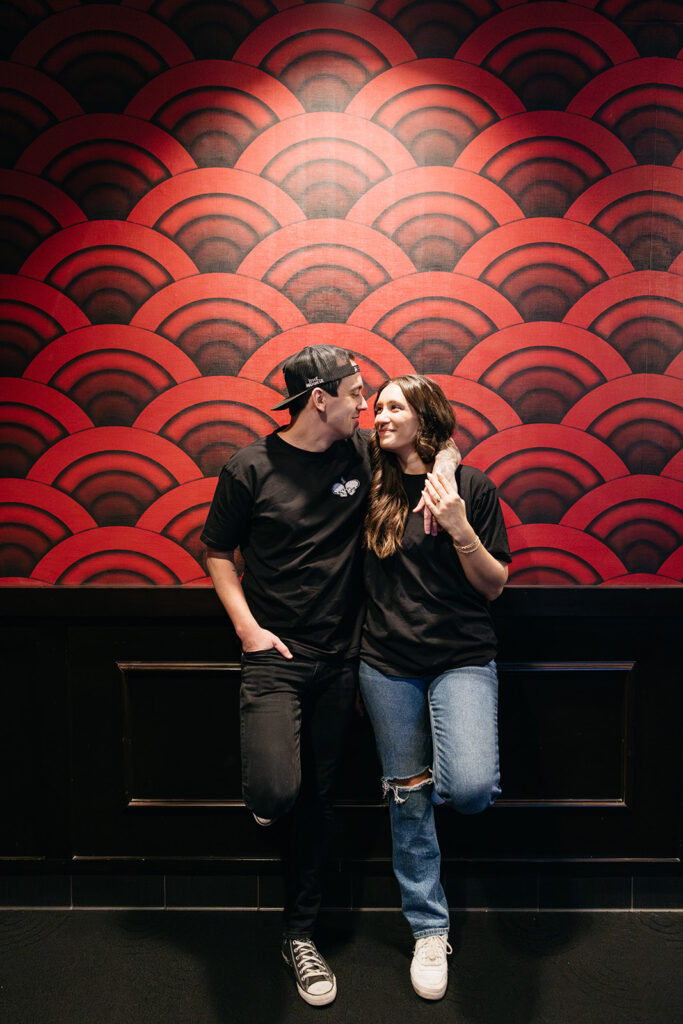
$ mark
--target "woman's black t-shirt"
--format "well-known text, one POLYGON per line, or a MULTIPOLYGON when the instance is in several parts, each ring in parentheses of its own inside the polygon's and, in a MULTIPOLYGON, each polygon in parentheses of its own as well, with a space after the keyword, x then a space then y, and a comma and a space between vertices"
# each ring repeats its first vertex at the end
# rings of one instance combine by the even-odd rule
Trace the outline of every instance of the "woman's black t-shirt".
POLYGON ((359 623, 362 612, 362 564, 359 537, 366 507, 370 473, 366 442, 358 431, 349 439, 337 441, 323 453, 308 452, 290 445, 275 432, 237 451, 222 469, 201 540, 216 551, 231 551, 239 547, 245 566, 242 585, 249 607, 259 625, 276 633, 294 650, 314 657, 333 658, 358 653, 359 623))
MULTIPOLYGON (((364 554, 366 610, 360 654, 370 665, 387 675, 413 677, 437 674, 447 669, 469 665, 485 665, 496 656, 497 643, 488 601, 468 581, 449 535, 441 530, 436 537, 424 533, 422 515, 410 512, 401 546, 393 556, 381 559, 367 550, 364 554)), ((495 486, 485 474, 474 468, 461 465, 455 474, 458 490, 466 505, 467 517, 486 549, 498 560, 508 563, 511 559, 503 517, 495 486)), ((411 510, 418 503, 427 478, 423 475, 404 475, 403 482, 411 510)))

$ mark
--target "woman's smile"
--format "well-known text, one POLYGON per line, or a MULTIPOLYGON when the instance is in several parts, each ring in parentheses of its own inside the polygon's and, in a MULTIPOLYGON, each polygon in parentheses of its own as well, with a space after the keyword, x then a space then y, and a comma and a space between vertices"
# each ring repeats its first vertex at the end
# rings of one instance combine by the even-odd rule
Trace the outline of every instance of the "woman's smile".
POLYGON ((386 386, 380 393, 375 404, 375 429, 380 447, 393 453, 404 463, 415 454, 414 444, 417 433, 419 422, 416 412, 408 402, 399 386, 393 383, 386 386))

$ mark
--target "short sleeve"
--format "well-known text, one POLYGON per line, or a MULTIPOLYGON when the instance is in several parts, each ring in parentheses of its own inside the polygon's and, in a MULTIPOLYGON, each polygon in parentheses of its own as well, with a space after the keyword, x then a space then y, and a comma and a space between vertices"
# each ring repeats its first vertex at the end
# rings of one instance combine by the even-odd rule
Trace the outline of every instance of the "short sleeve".
POLYGON ((496 488, 487 478, 478 491, 473 501, 472 524, 483 544, 491 555, 501 561, 508 563, 512 561, 502 510, 496 488))
POLYGON ((248 488, 242 480, 237 479, 229 463, 221 470, 212 502, 200 539, 205 545, 218 551, 231 551, 238 547, 243 547, 248 539, 253 509, 253 498, 248 488))

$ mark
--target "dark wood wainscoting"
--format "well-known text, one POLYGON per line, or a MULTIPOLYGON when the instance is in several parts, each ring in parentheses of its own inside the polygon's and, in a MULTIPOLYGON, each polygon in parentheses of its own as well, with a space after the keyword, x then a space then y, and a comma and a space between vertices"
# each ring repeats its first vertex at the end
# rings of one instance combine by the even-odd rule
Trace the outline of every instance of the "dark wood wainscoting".
MULTIPOLYGON (((211 589, 39 589, 0 591, 3 613, 3 807, 0 858, 13 870, 32 865, 72 871, 142 864, 149 870, 195 870, 217 865, 255 871, 275 858, 266 834, 254 826, 240 799, 238 700, 239 658, 234 635, 211 589)), ((681 851, 681 617, 683 589, 509 588, 495 606, 500 642, 500 726, 503 796, 491 812, 471 818, 441 814, 440 827, 445 861, 481 865, 597 863, 679 867, 681 851)), ((390 839, 369 721, 359 717, 352 733, 339 801, 345 863, 386 865, 390 839)))

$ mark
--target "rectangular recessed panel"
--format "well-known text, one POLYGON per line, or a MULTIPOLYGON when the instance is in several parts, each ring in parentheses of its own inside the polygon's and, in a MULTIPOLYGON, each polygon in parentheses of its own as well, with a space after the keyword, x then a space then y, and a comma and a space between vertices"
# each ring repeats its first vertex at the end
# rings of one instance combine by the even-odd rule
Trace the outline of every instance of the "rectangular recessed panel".
MULTIPOLYGON (((629 663, 605 662, 502 664, 500 668, 500 739, 503 794, 500 805, 591 805, 624 806, 627 798, 626 764, 629 715, 629 663)), ((129 806, 225 804, 241 802, 241 778, 239 738, 239 666, 234 663, 119 663, 124 689, 124 739, 126 790, 129 806)), ((379 774, 370 729, 358 729, 358 722, 349 742, 355 756, 347 757, 339 794, 340 803, 375 804, 379 798, 379 774)))
POLYGON ((129 805, 136 806, 241 802, 241 779, 239 733, 239 664, 195 663, 119 662, 124 692, 124 744, 126 793, 129 805))
POLYGON ((552 803, 626 805, 628 783, 627 762, 630 721, 630 662, 560 662, 500 665, 500 739, 503 803, 513 804, 517 802, 545 805, 552 803))

